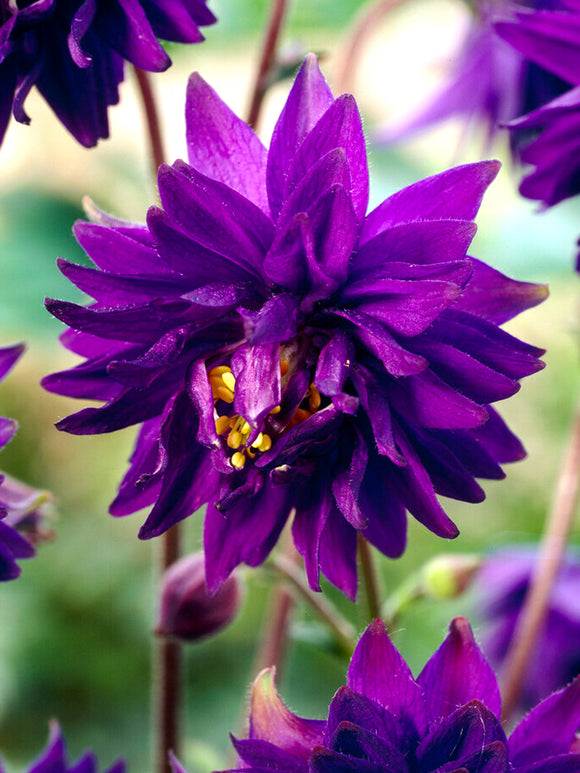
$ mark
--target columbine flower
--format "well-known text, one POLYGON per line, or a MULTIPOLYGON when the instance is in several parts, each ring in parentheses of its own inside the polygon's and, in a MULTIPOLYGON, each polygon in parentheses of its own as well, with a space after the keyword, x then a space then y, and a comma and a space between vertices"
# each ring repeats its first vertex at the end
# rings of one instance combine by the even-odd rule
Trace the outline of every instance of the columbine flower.
POLYGON ((509 124, 507 128, 516 133, 524 132, 528 138, 521 151, 521 161, 536 168, 522 180, 519 190, 524 197, 544 202, 544 206, 551 206, 580 192, 580 2, 576 0, 565 0, 566 11, 523 13, 517 14, 517 21, 498 22, 495 26, 498 34, 525 56, 575 87, 509 124))
MULTIPOLYGON (((9 522, 10 509, 2 500, 2 489, 4 476, 0 473, 0 581, 12 580, 19 576, 21 571, 16 562, 17 560, 31 557, 35 555, 35 551, 31 543, 14 528, 15 524, 9 522)), ((20 345, 0 349, 0 381, 14 365, 24 350, 24 345, 20 345)), ((0 449, 13 437, 17 427, 16 422, 10 419, 0 417, 0 449)))
MULTIPOLYGON (((570 552, 560 570, 550 598, 548 614, 541 634, 534 648, 533 655, 522 690, 522 706, 527 710, 540 700, 565 685, 580 673, 580 557, 578 553, 570 552)), ((486 557, 479 573, 474 587, 477 604, 481 618, 481 637, 484 650, 494 668, 499 669, 512 639, 519 614, 527 591, 537 555, 537 548, 506 548, 495 552, 486 557)))
MULTIPOLYGON (((50 726, 50 732, 47 746, 40 756, 31 763, 25 773, 98 773, 98 765, 95 755, 91 752, 84 753, 75 764, 67 763, 66 745, 57 721, 51 721, 50 726)), ((126 766, 121 760, 109 767, 105 773, 125 773, 126 766)), ((4 770, 0 761, 0 773, 4 770)))
POLYGON ((164 572, 160 585, 161 591, 158 620, 155 633, 159 635, 176 638, 188 642, 196 641, 216 633, 228 625, 235 617, 239 608, 241 592, 240 581, 236 573, 227 578, 215 595, 211 597, 207 594, 205 578, 205 562, 203 553, 198 552, 182 558, 173 564, 164 572))
POLYGON ((34 0, 0 0, 0 144, 4 136, 11 114, 21 123, 30 123, 23 106, 30 90, 35 85, 64 125, 83 146, 90 147, 109 135, 107 109, 118 102, 118 85, 123 79, 124 59, 142 69, 156 72, 166 70, 172 62, 155 36, 171 41, 194 43, 202 40, 198 25, 212 24, 216 19, 206 6, 207 0, 114 0, 34 0))
MULTIPOLYGON (((347 674, 347 684, 339 689, 330 703, 328 718, 323 721, 305 719, 292 714, 281 701, 274 687, 274 669, 267 669, 258 676, 253 689, 248 740, 233 740, 241 761, 239 769, 247 772, 322 773, 480 773, 576 773, 580 768, 580 756, 575 735, 580 723, 580 677, 567 688, 547 699, 526 716, 507 739, 499 719, 501 702, 496 677, 477 646, 467 620, 458 617, 451 624, 449 634, 416 679, 388 636, 381 621, 373 621, 363 635, 354 653, 347 674)), ((174 773, 185 773, 184 769, 174 760, 174 773)))
POLYGON ((99 224, 78 223, 75 235, 100 269, 92 270, 60 261, 62 272, 97 301, 90 307, 49 300, 48 309, 71 327, 62 342, 87 362, 44 380, 49 391, 107 401, 103 407, 86 409, 59 422, 58 428, 77 434, 107 432, 142 423, 131 465, 110 511, 121 516, 155 503, 139 535, 154 538, 208 501, 204 536, 208 590, 213 593, 240 561, 255 567, 266 559, 293 509, 294 542, 304 557, 310 586, 319 590, 319 569, 351 598, 356 594, 356 544, 358 531, 387 556, 399 556, 405 548, 406 509, 436 534, 450 539, 458 533, 434 494, 475 502, 485 497, 474 477, 502 478, 500 463, 521 459, 524 449, 489 404, 517 392, 519 378, 538 370, 540 351, 501 331, 497 325, 545 298, 545 288, 512 281, 467 254, 481 197, 498 170, 497 161, 460 167, 412 185, 386 200, 367 216, 368 172, 361 118, 350 94, 334 100, 312 56, 300 71, 274 131, 269 151, 197 75, 190 79, 187 104, 189 160, 159 169, 161 208, 150 208, 146 226, 131 225, 101 214, 99 224))
MULTIPOLYGON (((536 59, 527 53, 523 56, 508 45, 495 33, 492 20, 499 13, 506 13, 515 7, 509 0, 476 0, 472 3, 473 17, 467 29, 465 40, 452 65, 452 71, 442 90, 415 115, 389 127, 378 134, 378 141, 392 141, 428 127, 454 116, 460 116, 468 125, 481 124, 486 128, 487 142, 491 142, 500 126, 515 118, 536 108, 564 92, 569 86, 568 79, 564 80, 535 63, 536 59)), ((521 144, 528 133, 523 130, 510 133, 513 157, 519 158, 521 144)), ((530 0, 528 5, 538 9, 560 7, 558 0, 530 0)))

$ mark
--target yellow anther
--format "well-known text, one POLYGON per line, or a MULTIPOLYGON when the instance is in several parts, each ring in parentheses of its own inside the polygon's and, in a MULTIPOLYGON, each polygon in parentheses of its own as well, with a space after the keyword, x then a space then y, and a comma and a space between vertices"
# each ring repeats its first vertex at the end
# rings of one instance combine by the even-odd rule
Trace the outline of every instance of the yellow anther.
POLYGON ((237 425, 239 421, 239 416, 235 415, 229 419, 229 427, 233 429, 237 428, 237 425))
POLYGON ((246 462, 246 458, 244 454, 238 451, 231 456, 231 464, 237 469, 242 470, 246 462))
POLYGON ((251 428, 250 424, 245 420, 244 421, 244 422, 240 429, 241 433, 246 436, 250 434, 251 428))
POLYGON ((228 429, 230 420, 228 416, 221 416, 216 419, 215 424, 217 434, 220 435, 224 433, 228 429))
POLYGON ((309 418, 312 414, 307 409, 298 408, 295 413, 291 423, 294 425, 302 422, 309 418))
POLYGON ((280 413, 281 409, 281 406, 277 405, 279 406, 276 406, 269 411, 270 414, 273 415, 280 413))
POLYGON ((286 375, 289 369, 289 361, 284 359, 280 359, 280 365, 281 375, 284 376, 286 375))
POLYGON ((208 371, 208 375, 210 378, 214 377, 220 377, 226 373, 231 373, 231 369, 227 366, 218 366, 213 368, 208 371))
POLYGON ((231 371, 223 373, 222 378, 223 383, 233 392, 235 388, 236 380, 231 371))
POLYGON ((309 407, 311 412, 316 412, 320 408, 321 402, 321 396, 319 391, 312 382, 310 386, 309 399, 309 407))
POLYGON ((259 451, 264 452, 268 451, 272 446, 272 441, 269 435, 265 434, 264 434, 258 448, 259 451))
POLYGON ((264 437, 262 433, 259 433, 258 435, 251 444, 252 449, 253 448, 259 448, 260 445, 264 437))
POLYGON ((239 448, 243 441, 243 437, 239 431, 235 430, 228 435, 227 444, 230 448, 235 449, 239 448))
POLYGON ((254 459, 256 455, 256 452, 251 450, 252 449, 246 449, 246 453, 247 455, 250 459, 254 459))
POLYGON ((222 386, 218 386, 213 392, 214 397, 222 400, 226 402, 231 404, 234 400, 234 396, 233 392, 224 385, 222 386))

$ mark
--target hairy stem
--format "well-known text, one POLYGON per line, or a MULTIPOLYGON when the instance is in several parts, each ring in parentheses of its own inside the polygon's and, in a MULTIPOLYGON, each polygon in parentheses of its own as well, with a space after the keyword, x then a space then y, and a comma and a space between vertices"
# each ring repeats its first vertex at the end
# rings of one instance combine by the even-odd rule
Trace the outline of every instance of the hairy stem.
POLYGON ((305 581, 303 573, 296 563, 284 556, 277 556, 271 561, 272 566, 285 577, 310 605, 318 615, 331 629, 342 652, 350 656, 354 649, 356 642, 356 633, 354 628, 322 594, 313 592, 305 581))
POLYGON ((503 721, 509 721, 517 705, 531 655, 547 616, 548 606, 554 583, 560 568, 578 504, 580 472, 580 400, 576 408, 568 444, 564 454, 559 479, 540 545, 536 565, 511 644, 504 662, 502 686, 503 721))
POLYGON ((374 32, 378 23, 383 17, 402 4, 405 0, 377 0, 362 8, 354 24, 339 62, 337 84, 338 93, 343 93, 350 90, 354 72, 358 65, 359 54, 363 49, 366 38, 374 32))
POLYGON ((381 614, 380 594, 370 546, 366 539, 359 533, 358 536, 358 549, 359 561, 362 573, 362 577, 365 590, 368 610, 369 615, 371 619, 379 618, 381 614))
POLYGON ((264 39, 261 56, 254 84, 247 121, 248 125, 255 129, 259 120, 263 99, 269 85, 272 67, 275 61, 276 50, 282 24, 287 10, 288 0, 273 0, 270 16, 264 39))
MULTIPOLYGON (((155 773, 170 773, 168 754, 170 750, 179 755, 179 734, 181 694, 181 676, 182 672, 181 655, 181 644, 159 636, 154 643, 153 666, 152 702, 155 773)), ((177 523, 162 535, 159 553, 159 576, 180 557, 180 540, 179 527, 177 523)))
POLYGON ((138 68, 134 67, 136 77, 143 108, 149 141, 149 147, 152 169, 152 174, 154 186, 157 184, 157 172, 159 167, 166 159, 160 121, 159 111, 153 90, 149 73, 138 68))

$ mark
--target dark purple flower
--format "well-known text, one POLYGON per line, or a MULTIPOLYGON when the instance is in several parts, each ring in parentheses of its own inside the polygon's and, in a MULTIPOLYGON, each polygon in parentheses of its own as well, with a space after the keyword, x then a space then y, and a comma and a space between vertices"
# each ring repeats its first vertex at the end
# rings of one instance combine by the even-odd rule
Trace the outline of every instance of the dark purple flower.
POLYGON ((305 562, 310 586, 319 590, 319 571, 352 598, 356 593, 356 547, 358 531, 387 556, 400 556, 406 544, 406 509, 437 535, 452 539, 459 532, 440 506, 435 493, 474 503, 485 497, 475 478, 504 478, 500 464, 522 458, 525 450, 489 404, 517 392, 519 379, 540 369, 539 351, 502 331, 498 325, 545 298, 545 288, 511 280, 465 253, 476 230, 473 220, 485 190, 498 171, 497 161, 459 167, 400 190, 366 216, 369 182, 364 138, 358 109, 350 94, 334 99, 312 56, 300 71, 274 131, 270 151, 197 75, 190 79, 187 101, 189 160, 159 169, 161 208, 151 207, 145 227, 122 222, 103 214, 97 224, 77 223, 75 235, 99 268, 89 269, 60 261, 62 272, 97 301, 89 307, 49 300, 48 309, 70 327, 62 343, 87 360, 75 368, 45 378, 48 390, 77 397, 106 400, 105 406, 88 408, 59 422, 58 428, 77 434, 108 432, 141 423, 136 449, 110 512, 121 516, 155 504, 139 535, 154 538, 208 502, 204 537, 208 590, 213 593, 240 562, 258 566, 269 553, 293 510, 293 539, 305 562))
MULTIPOLYGON (((72 764, 67 763, 66 745, 57 721, 51 721, 50 726, 50 732, 47 746, 40 756, 34 760, 24 773, 98 773, 98 765, 95 755, 91 752, 87 752, 80 757, 76 763, 72 764)), ((110 766, 105 773, 125 773, 126 767, 124 762, 119 761, 110 766)), ((4 773, 4 768, 0 761, 0 773, 4 773)))
MULTIPOLYGON (((560 570, 550 598, 548 615, 542 632, 536 644, 522 691, 522 707, 527 709, 566 684, 580 674, 580 557, 578 553, 570 552, 560 570)), ((519 614, 527 591, 537 555, 537 549, 531 548, 500 549, 485 558, 474 587, 477 604, 481 620, 480 626, 482 645, 487 656, 496 670, 500 668, 512 639, 519 614)))
POLYGON ((118 102, 118 85, 123 79, 124 59, 142 69, 157 72, 168 68, 172 62, 156 38, 185 43, 196 43, 203 39, 198 26, 214 23, 215 18, 206 6, 207 0, 26 0, 0 0, 0 144, 4 136, 11 114, 21 123, 30 123, 23 105, 31 89, 35 85, 63 124, 82 145, 90 147, 109 135, 107 109, 118 102))
MULTIPOLYGON (((517 6, 507 0, 476 0, 472 4, 473 16, 460 51, 453 62, 451 74, 441 90, 415 115, 387 128, 377 136, 379 141, 392 141, 457 115, 470 124, 482 123, 486 129, 488 144, 492 140, 499 126, 538 107, 566 90, 570 83, 535 63, 534 57, 523 56, 498 37, 491 21, 500 13, 506 13, 517 6)), ((519 159, 521 145, 528 133, 523 129, 511 133, 512 153, 519 159)), ((539 9, 562 7, 561 0, 530 0, 527 5, 539 9)))
MULTIPOLYGON (((501 699, 495 675, 476 644, 467 620, 458 617, 451 624, 448 636, 415 679, 406 663, 391 642, 381 620, 371 623, 357 645, 347 673, 347 684, 339 689, 330 703, 327 720, 303 719, 290 712, 279 698, 274 685, 274 669, 267 669, 258 676, 253 688, 248 739, 233 741, 240 758, 239 771, 250 773, 399 773, 577 773, 580 769, 580 755, 575 744, 576 731, 580 728, 580 678, 536 707, 507 738, 500 722, 501 699)), ((185 773, 183 768, 174 760, 174 773, 185 773)))
POLYGON ((499 35, 525 56, 574 87, 508 124, 508 128, 514 133, 528 136, 520 152, 522 162, 535 168, 523 179, 519 190, 524 197, 541 201, 547 207, 580 193, 580 2, 576 0, 563 0, 566 11, 540 11, 533 13, 518 13, 516 21, 497 22, 495 27, 499 35))
MULTIPOLYGON (((10 522, 10 506, 3 501, 4 476, 0 473, 0 582, 14 579, 19 576, 21 571, 16 562, 17 560, 31 557, 35 555, 35 551, 31 543, 15 529, 16 524, 10 522)), ((24 351, 24 345, 0 348, 0 380, 7 374, 24 351)), ((17 428, 17 422, 0 416, 0 448, 4 446, 13 436, 17 428)))
POLYGON ((239 608, 241 593, 240 581, 236 573, 229 576, 214 595, 210 597, 207 592, 205 577, 205 559, 201 551, 182 558, 173 564, 164 573, 160 584, 161 592, 158 620, 155 633, 188 642, 195 641, 216 633, 232 622, 239 608))

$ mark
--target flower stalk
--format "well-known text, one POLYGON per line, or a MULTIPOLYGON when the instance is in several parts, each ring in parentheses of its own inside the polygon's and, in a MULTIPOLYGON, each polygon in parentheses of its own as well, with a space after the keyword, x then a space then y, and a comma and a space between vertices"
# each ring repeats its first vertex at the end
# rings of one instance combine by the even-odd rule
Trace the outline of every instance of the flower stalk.
POLYGON ((358 538, 358 552, 362 575, 366 596, 368 614, 371 620, 381 617, 381 607, 379 586, 371 551, 370 546, 366 539, 359 533, 358 538))
POLYGON ((287 11, 288 0, 274 0, 266 31, 260 60, 251 98, 247 121, 248 125, 255 129, 258 122, 264 97, 269 85, 271 72, 275 61, 276 50, 282 25, 287 11))
POLYGON ((161 128, 161 124, 159 112, 149 73, 137 67, 134 67, 135 74, 143 108, 149 143, 149 149, 152 171, 153 183, 155 188, 157 183, 157 171, 160 165, 164 162, 166 157, 161 128))
POLYGON ((527 668, 535 645, 546 618, 552 589, 562 562, 577 508, 580 485, 580 400, 576 407, 572 427, 552 505, 546 520, 544 532, 539 549, 538 559, 514 634, 511 645, 506 655, 502 683, 502 721, 509 721, 517 705, 527 668))

